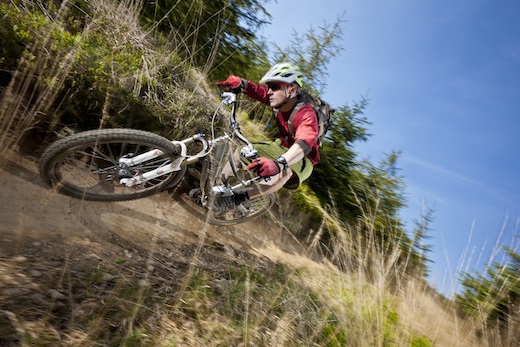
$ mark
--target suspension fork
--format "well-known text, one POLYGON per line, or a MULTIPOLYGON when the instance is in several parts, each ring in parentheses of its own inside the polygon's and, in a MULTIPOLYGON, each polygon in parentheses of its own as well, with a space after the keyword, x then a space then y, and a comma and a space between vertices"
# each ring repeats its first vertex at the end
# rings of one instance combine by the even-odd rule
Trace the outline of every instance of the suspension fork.
MULTIPOLYGON (((132 177, 120 178, 120 184, 130 187, 141 184, 158 177, 172 172, 181 170, 182 167, 199 161, 201 157, 207 156, 209 146, 208 141, 204 138, 203 134, 198 134, 181 141, 171 141, 172 143, 180 148, 179 156, 170 163, 166 165, 144 173, 138 173, 132 177), (202 143, 203 147, 200 152, 192 156, 188 157, 187 150, 187 145, 198 141, 202 143)), ((124 156, 119 159, 119 166, 122 171, 132 167, 165 154, 164 152, 158 149, 154 149, 134 157, 128 157, 124 156)))

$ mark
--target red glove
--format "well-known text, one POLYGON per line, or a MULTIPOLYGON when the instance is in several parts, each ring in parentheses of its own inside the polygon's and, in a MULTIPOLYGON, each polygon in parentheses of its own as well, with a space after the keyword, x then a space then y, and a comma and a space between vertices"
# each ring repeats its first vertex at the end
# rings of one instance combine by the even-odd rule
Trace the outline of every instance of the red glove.
POLYGON ((229 92, 231 91, 237 93, 241 92, 244 88, 244 84, 243 80, 239 77, 234 75, 230 75, 225 81, 221 81, 215 82, 217 86, 225 87, 225 91, 229 92))
POLYGON ((253 170, 261 177, 268 177, 276 175, 281 172, 281 168, 279 163, 270 159, 263 157, 259 157, 245 168, 249 170, 253 170))

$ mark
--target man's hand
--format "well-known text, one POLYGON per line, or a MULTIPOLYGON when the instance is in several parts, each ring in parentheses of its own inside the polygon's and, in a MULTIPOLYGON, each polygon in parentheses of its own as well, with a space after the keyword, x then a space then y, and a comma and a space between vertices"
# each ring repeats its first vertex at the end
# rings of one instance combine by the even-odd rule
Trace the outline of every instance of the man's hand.
POLYGON ((259 157, 246 167, 247 170, 253 170, 261 177, 270 177, 276 175, 280 173, 282 169, 279 163, 273 160, 263 157, 259 157))
POLYGON ((230 92, 240 93, 246 87, 245 83, 243 79, 239 77, 234 75, 230 75, 225 81, 221 81, 215 82, 217 86, 225 87, 225 91, 230 92))

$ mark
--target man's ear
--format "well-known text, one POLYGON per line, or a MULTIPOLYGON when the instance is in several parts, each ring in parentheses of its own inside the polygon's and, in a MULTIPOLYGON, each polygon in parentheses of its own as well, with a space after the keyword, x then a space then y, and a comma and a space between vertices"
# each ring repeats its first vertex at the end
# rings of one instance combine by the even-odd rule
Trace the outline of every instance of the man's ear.
POLYGON ((289 88, 289 94, 290 98, 293 98, 297 96, 298 87, 294 85, 291 85, 289 88))

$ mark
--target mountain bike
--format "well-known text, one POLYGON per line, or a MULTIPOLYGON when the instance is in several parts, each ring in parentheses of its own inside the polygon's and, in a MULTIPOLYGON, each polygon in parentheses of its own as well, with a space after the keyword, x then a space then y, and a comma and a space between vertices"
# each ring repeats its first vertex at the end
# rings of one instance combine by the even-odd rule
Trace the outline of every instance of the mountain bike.
POLYGON ((179 141, 170 140, 156 134, 136 129, 111 129, 91 130, 70 135, 60 139, 50 145, 41 156, 39 168, 43 181, 61 193, 79 199, 110 202, 140 199, 179 186, 188 171, 188 167, 195 167, 193 176, 196 182, 189 193, 190 198, 206 210, 207 222, 216 225, 229 225, 244 222, 263 215, 272 207, 275 201, 275 196, 270 194, 246 201, 239 205, 228 209, 217 208, 213 206, 214 199, 223 196, 229 196, 250 190, 264 179, 242 168, 258 156, 253 144, 243 135, 236 118, 237 106, 237 95, 232 92, 224 92, 220 94, 222 99, 211 120, 211 139, 201 132, 179 141), (222 134, 215 137, 216 119, 222 105, 230 107, 229 121, 222 134), (227 178, 221 174, 225 165, 230 165, 233 174, 227 178))

